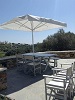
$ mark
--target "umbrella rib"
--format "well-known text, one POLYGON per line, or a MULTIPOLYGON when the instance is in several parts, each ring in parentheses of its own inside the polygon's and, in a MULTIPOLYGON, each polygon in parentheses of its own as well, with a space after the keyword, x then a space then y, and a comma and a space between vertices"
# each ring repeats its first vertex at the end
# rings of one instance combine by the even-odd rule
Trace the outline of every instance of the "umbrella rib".
POLYGON ((21 24, 19 28, 28 22, 27 20, 24 24, 22 24, 19 22, 21 24))
POLYGON ((34 30, 43 22, 41 22, 32 30, 34 30))
MULTIPOLYGON (((15 22, 17 24, 21 26, 19 28, 23 26, 24 27, 28 29, 31 30, 31 28, 28 27, 26 25, 24 25, 25 23, 23 24, 21 22, 17 21, 18 23, 15 22)), ((26 22, 27 23, 27 22, 26 22)))
POLYGON ((34 28, 34 30, 39 28, 40 27, 45 26, 43 25, 48 26, 44 24, 47 24, 45 23, 39 26, 38 24, 36 28, 34 28))

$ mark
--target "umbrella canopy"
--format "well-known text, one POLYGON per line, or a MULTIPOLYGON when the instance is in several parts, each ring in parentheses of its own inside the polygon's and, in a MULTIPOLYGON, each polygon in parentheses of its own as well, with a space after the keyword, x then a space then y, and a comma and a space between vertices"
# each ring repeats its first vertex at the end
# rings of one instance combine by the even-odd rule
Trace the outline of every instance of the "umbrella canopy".
POLYGON ((33 32, 37 32, 41 31, 48 30, 56 28, 60 28, 68 26, 66 25, 68 24, 64 23, 50 19, 36 16, 30 15, 27 15, 23 16, 17 17, 7 22, 0 25, 0 28, 3 29, 15 30, 30 31, 32 32, 32 39, 33 51, 34 53, 34 45, 33 32))

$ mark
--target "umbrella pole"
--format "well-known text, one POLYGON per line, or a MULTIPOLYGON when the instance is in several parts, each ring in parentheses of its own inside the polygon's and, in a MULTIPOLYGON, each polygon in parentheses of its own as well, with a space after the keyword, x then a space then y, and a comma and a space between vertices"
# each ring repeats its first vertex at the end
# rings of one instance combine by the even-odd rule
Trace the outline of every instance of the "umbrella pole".
POLYGON ((32 32, 32 42, 33 54, 34 52, 34 40, 33 33, 33 29, 32 32))

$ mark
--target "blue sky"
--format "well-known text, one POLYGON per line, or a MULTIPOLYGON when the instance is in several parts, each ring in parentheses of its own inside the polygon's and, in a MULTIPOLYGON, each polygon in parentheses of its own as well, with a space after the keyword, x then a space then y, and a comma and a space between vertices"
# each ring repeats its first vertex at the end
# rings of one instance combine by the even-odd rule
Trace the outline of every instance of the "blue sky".
MULTIPOLYGON (((64 28, 65 32, 71 31, 71 32, 75 33, 75 0, 0 0, 0 24, 1 24, 10 20, 18 16, 20 16, 24 15, 29 14, 42 17, 51 18, 55 20, 57 20, 62 22, 66 22, 67 24, 67 28, 64 28)), ((30 44, 32 43, 31 32, 14 31, 12 30, 0 30, 0 41, 6 41, 14 43, 26 43, 30 44)), ((46 38, 47 38, 48 35, 51 35, 57 32, 60 29, 55 29, 51 30, 39 32, 34 33, 34 43, 41 42, 46 38)))

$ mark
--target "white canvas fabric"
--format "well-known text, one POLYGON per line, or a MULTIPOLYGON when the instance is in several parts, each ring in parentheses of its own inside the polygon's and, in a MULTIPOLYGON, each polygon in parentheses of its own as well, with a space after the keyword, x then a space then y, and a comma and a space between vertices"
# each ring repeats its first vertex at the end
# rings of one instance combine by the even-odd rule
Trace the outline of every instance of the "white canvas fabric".
POLYGON ((56 28, 60 28, 68 26, 65 24, 67 23, 64 23, 50 19, 46 18, 40 17, 30 15, 26 15, 24 16, 18 17, 11 20, 1 25, 0 24, 0 28, 7 29, 17 30, 28 31, 32 31, 32 30, 37 32, 38 31, 42 31, 51 29, 56 28))

